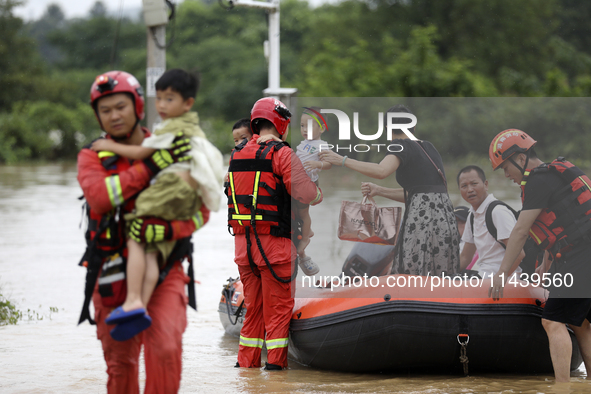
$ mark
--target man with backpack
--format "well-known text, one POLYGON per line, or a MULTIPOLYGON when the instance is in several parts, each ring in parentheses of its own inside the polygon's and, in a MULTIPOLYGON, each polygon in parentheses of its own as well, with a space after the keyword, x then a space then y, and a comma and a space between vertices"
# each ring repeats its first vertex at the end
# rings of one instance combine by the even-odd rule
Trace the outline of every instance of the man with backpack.
MULTIPOLYGON (((510 235, 516 222, 517 213, 505 203, 495 198, 492 194, 488 194, 488 182, 482 169, 474 165, 470 165, 459 171, 457 178, 458 185, 463 199, 471 205, 462 239, 464 243, 464 247, 460 255, 460 268, 465 270, 473 258, 477 249, 479 256, 472 268, 483 278, 490 278, 498 272, 505 253, 506 246, 510 235)), ((511 267, 510 272, 522 273, 519 265, 526 254, 522 250, 511 267)))

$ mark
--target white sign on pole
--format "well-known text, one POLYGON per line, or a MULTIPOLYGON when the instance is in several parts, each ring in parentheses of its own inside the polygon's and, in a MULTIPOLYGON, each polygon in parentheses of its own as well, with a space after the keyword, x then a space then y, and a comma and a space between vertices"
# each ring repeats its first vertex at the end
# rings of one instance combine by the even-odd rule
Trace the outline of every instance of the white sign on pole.
POLYGON ((156 67, 148 67, 146 74, 146 81, 147 85, 146 89, 147 93, 147 97, 156 97, 156 93, 155 84, 158 79, 164 74, 166 68, 156 67))

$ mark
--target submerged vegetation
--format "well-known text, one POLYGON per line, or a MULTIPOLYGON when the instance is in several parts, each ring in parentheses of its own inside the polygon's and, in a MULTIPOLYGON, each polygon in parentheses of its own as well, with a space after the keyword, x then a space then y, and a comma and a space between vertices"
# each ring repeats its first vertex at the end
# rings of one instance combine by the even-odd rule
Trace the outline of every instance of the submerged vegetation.
POLYGON ((6 325, 17 324, 18 320, 22 318, 22 313, 16 309, 14 305, 1 294, 0 295, 0 326, 6 325))
MULTIPOLYGON (((52 315, 59 312, 58 307, 49 307, 49 312, 47 313, 37 311, 29 308, 25 311, 18 310, 14 304, 3 295, 0 287, 0 326, 11 325, 15 325, 20 321, 35 321, 44 320, 44 318, 52 319, 52 315)), ((42 310, 42 306, 39 304, 39 310, 42 310)))
MULTIPOLYGON (((587 0, 348 0, 313 8, 307 1, 281 0, 281 86, 298 88, 298 97, 583 97, 591 95, 591 3, 587 0)), ((139 14, 135 18, 113 16, 103 3, 95 2, 86 17, 67 19, 58 5, 50 5, 39 19, 26 22, 13 13, 21 0, 0 0, 0 164, 35 160, 74 159, 80 147, 99 135, 98 125, 88 104, 89 88, 95 76, 110 69, 123 69, 135 75, 144 84, 146 72, 146 29, 139 14)), ((177 7, 176 16, 167 27, 167 68, 180 67, 200 72, 201 86, 195 107, 212 142, 227 153, 231 148, 230 127, 237 119, 248 116, 251 107, 267 86, 267 67, 263 46, 268 34, 265 10, 238 7, 227 10, 211 0, 186 0, 177 7)), ((445 160, 462 158, 476 148, 484 157, 490 133, 465 127, 460 130, 445 123, 432 132, 445 146, 437 145, 445 160)), ((591 140, 583 137, 587 129, 579 129, 574 138, 559 137, 565 126, 559 116, 553 127, 538 128, 532 111, 527 131, 555 151, 577 154, 591 150, 591 140)), ((517 126, 504 119, 488 115, 498 131, 517 126)), ((486 120, 486 109, 477 108, 478 112, 465 114, 486 120)), ((564 110, 570 110, 566 100, 564 110)))

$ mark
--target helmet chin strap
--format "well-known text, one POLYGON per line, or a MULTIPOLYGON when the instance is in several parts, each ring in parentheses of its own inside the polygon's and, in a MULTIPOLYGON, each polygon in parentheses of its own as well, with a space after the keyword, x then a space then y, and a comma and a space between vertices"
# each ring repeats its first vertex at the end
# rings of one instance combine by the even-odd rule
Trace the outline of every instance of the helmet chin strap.
POLYGON ((526 157, 524 167, 519 166, 513 159, 512 157, 508 158, 507 160, 511 163, 518 169, 519 169, 522 175, 525 175, 525 171, 526 171, 529 160, 529 151, 524 152, 524 153, 526 157))

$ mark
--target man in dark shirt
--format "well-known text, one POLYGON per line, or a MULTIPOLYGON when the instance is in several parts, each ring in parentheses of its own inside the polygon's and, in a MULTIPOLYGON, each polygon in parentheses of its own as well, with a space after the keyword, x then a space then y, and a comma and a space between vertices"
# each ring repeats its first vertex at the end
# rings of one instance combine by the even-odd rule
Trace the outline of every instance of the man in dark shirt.
MULTIPOLYGON (((588 284, 591 279, 591 265, 588 260, 591 253, 591 244, 588 233, 581 236, 571 236, 570 232, 565 236, 569 243, 552 242, 552 237, 562 238, 564 233, 559 233, 557 229, 545 240, 538 229, 543 228, 546 232, 553 227, 551 221, 561 219, 565 230, 572 226, 571 216, 585 225, 589 220, 589 214, 582 212, 575 214, 577 199, 561 211, 557 210, 556 201, 566 201, 574 193, 568 182, 554 164, 562 165, 581 174, 572 181, 581 183, 583 193, 590 194, 587 176, 570 163, 559 160, 548 165, 538 159, 533 147, 536 142, 522 130, 510 129, 499 133, 493 140, 489 149, 489 156, 494 170, 500 168, 504 170, 505 176, 521 186, 523 207, 516 224, 510 236, 506 251, 498 273, 494 278, 489 293, 495 301, 503 296, 503 287, 510 269, 525 243, 529 235, 543 248, 548 250, 553 256, 552 271, 550 275, 550 296, 546 303, 542 316, 542 324, 548 336, 552 361, 557 382, 570 382, 570 364, 572 353, 572 344, 566 323, 575 333, 587 371, 591 371, 591 298, 588 284), (559 277, 563 279, 569 274, 573 280, 571 288, 565 285, 565 281, 559 282, 551 279, 559 277), (567 213, 569 220, 564 220, 567 213)), ((540 273, 544 272, 549 268, 545 257, 540 273)))

